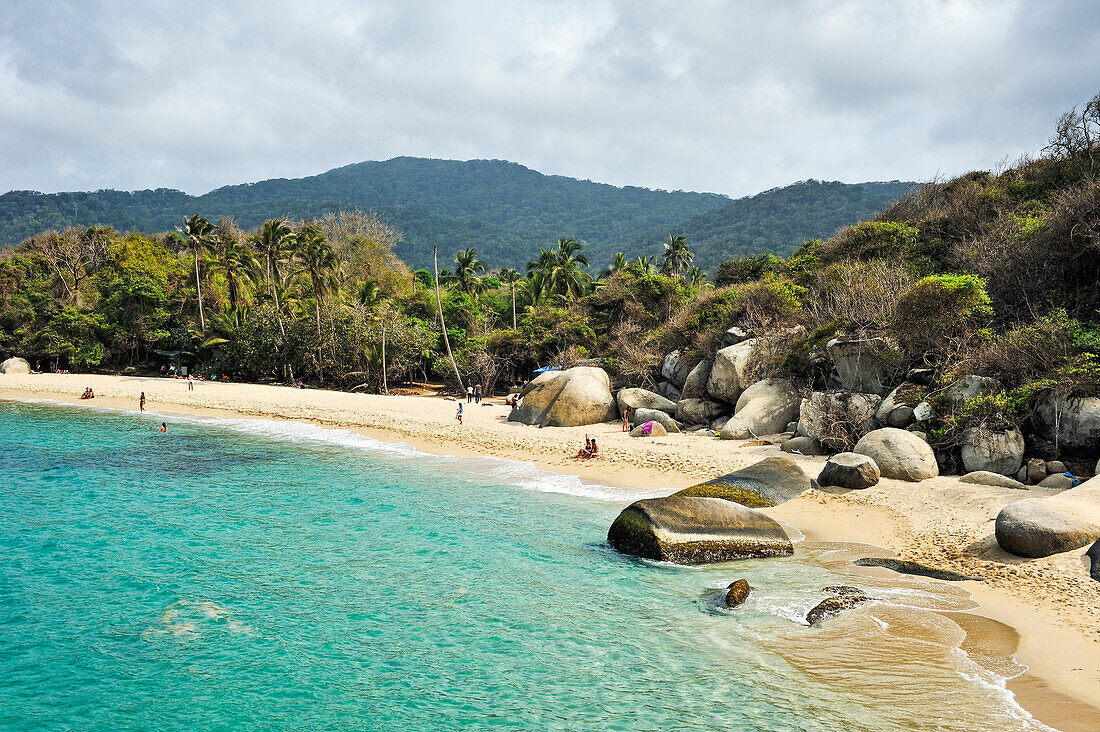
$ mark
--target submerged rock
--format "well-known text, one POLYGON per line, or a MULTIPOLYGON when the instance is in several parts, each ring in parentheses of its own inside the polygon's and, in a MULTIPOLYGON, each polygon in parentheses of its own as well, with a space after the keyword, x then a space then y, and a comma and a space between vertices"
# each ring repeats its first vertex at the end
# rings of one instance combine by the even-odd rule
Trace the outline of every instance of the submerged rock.
POLYGON ((675 496, 702 496, 719 498, 754 508, 774 506, 794 498, 810 488, 809 478, 793 461, 786 457, 776 456, 767 458, 743 469, 679 491, 675 496))
POLYGON ((913 561, 878 557, 868 557, 855 560, 852 563, 858 566, 877 567, 883 567, 899 573, 926 577, 948 581, 983 581, 980 577, 970 576, 913 561))
POLYGON ((878 466, 882 477, 915 482, 939 475, 938 465, 934 454, 929 444, 911 432, 894 428, 881 428, 868 433, 859 440, 852 452, 870 456, 878 466))
POLYGON ((811 627, 825 619, 839 614, 844 611, 857 607, 873 600, 861 591, 850 588, 844 588, 856 591, 835 595, 825 599, 807 613, 806 621, 811 627))
POLYGON ((518 421, 526 424, 547 427, 581 426, 616 420, 617 414, 615 402, 610 390, 610 379, 602 368, 580 366, 561 371, 546 372, 533 379, 520 395, 520 401, 508 417, 509 421, 518 421))
POLYGON ((1013 555, 1032 558, 1043 557, 1079 548, 1100 539, 1100 478, 1094 478, 1079 486, 1047 498, 1029 498, 1010 504, 1000 511, 996 519, 995 534, 1000 547, 1013 555))
POLYGON ((793 554, 793 545, 778 522, 763 514, 736 503, 715 498, 673 495, 665 498, 645 499, 635 502, 621 512, 609 529, 608 542, 618 551, 655 560, 684 564, 701 564, 756 557, 786 556, 793 554))
POLYGON ((749 583, 744 579, 740 579, 728 585, 725 597, 725 603, 728 608, 734 608, 744 603, 747 599, 751 590, 749 583))

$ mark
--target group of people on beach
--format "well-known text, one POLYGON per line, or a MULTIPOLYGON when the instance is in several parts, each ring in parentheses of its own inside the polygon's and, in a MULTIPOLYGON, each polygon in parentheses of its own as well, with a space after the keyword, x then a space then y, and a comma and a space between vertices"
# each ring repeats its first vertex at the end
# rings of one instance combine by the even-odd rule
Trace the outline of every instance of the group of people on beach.
POLYGON ((481 384, 467 386, 467 403, 480 403, 483 397, 483 389, 481 384))

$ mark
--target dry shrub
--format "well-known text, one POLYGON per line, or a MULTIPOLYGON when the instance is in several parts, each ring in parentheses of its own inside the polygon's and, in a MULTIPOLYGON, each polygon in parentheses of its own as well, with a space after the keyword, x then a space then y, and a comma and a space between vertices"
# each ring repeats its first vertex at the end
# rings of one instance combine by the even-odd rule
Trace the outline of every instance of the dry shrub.
POLYGON ((854 334, 866 334, 884 329, 892 322, 900 299, 913 283, 913 278, 899 261, 876 260, 864 261, 849 259, 826 267, 816 273, 806 304, 809 322, 816 328, 833 323, 843 323, 847 332, 854 334))

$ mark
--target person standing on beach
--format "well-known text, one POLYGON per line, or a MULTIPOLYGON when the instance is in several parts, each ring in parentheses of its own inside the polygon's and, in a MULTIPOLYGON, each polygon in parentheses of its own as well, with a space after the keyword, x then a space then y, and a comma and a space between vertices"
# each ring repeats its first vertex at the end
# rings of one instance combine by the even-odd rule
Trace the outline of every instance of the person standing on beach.
POLYGON ((472 403, 474 395, 474 387, 471 385, 467 387, 467 404, 472 403))
POLYGON ((141 392, 139 400, 139 408, 141 412, 145 412, 146 397, 144 392, 141 392))
POLYGON ((194 385, 193 376, 189 374, 188 377, 188 388, 189 392, 194 390, 194 385))
POLYGON ((456 415, 456 419, 459 425, 461 426, 463 422, 463 406, 461 402, 459 402, 456 415))
POLYGON ((477 384, 475 388, 475 403, 480 404, 483 394, 482 384, 477 384))

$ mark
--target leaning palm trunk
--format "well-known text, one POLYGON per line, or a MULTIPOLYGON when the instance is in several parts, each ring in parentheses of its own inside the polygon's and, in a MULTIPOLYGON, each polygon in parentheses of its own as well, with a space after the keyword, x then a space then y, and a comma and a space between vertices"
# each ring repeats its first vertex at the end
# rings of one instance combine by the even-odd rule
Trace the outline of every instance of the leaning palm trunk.
POLYGON ((315 313, 316 321, 317 345, 317 360, 320 383, 323 385, 324 381, 322 361, 321 342, 320 299, 317 279, 313 279, 315 313))
POLYGON ((197 245, 194 249, 194 257, 196 284, 198 306, 200 318, 200 328, 201 332, 205 333, 205 324, 200 280, 199 255, 197 245))
POLYGON ((455 361, 453 355, 449 341, 444 319, 439 288, 438 259, 438 246, 433 246, 434 277, 435 291, 443 336, 446 348, 460 391, 466 391, 455 361))
POLYGON ((384 319, 381 324, 381 334, 382 338, 381 345, 381 357, 382 371, 383 393, 388 394, 388 389, 386 369, 386 325, 384 319))

